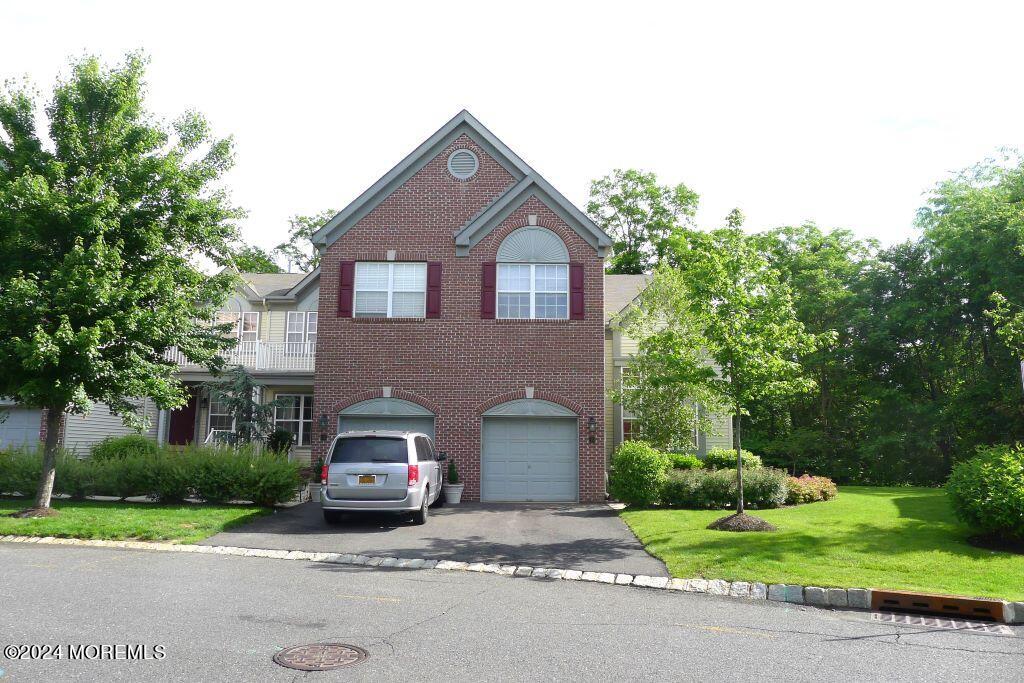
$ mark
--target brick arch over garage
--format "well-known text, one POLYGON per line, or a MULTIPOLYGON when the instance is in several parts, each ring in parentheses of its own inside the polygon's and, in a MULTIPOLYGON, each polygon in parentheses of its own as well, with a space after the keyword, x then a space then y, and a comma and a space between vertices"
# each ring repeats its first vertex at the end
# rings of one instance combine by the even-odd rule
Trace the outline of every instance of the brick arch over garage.
POLYGON ((439 407, 436 403, 414 393, 398 389, 392 389, 390 395, 386 397, 382 388, 366 391, 348 397, 344 400, 332 405, 326 412, 335 415, 349 407, 365 401, 381 398, 391 398, 404 400, 421 406, 436 416, 439 412, 439 407))
POLYGON ((540 390, 535 390, 532 396, 528 396, 525 389, 520 389, 511 392, 507 392, 493 397, 482 403, 477 405, 475 412, 476 416, 481 416, 488 410, 499 405, 516 400, 521 400, 530 398, 548 401, 557 404, 570 410, 577 415, 582 417, 584 412, 582 406, 576 402, 551 392, 540 390))

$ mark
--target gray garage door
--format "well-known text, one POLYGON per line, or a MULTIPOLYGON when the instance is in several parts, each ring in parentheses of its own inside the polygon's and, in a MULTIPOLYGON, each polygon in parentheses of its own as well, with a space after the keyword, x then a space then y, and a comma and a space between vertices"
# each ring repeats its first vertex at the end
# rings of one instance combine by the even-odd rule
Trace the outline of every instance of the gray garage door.
POLYGON ((25 445, 32 446, 38 442, 39 438, 41 412, 36 409, 32 409, 12 407, 0 407, 0 448, 25 445))
POLYGON ((576 418, 518 417, 483 417, 481 499, 489 501, 524 501, 573 502, 578 499, 578 429, 576 418))
POLYGON ((434 436, 434 417, 393 416, 365 416, 359 415, 348 416, 342 415, 340 419, 340 431, 381 430, 413 431, 424 433, 432 437, 434 436))

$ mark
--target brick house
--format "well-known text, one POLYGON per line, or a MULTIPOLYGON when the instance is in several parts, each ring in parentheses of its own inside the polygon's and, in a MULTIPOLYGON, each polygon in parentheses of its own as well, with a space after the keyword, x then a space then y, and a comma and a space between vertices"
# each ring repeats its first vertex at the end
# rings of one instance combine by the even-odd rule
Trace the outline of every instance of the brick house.
POLYGON ((437 447, 457 463, 468 500, 600 501, 605 495, 603 262, 611 240, 581 212, 465 110, 452 119, 313 236, 321 252, 319 318, 314 394, 313 459, 321 457, 338 429, 407 428, 434 433, 437 447))

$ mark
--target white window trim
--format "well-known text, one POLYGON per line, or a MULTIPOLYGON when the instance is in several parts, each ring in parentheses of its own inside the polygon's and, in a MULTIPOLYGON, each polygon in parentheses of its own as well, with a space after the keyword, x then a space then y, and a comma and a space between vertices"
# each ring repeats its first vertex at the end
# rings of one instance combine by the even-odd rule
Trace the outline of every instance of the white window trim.
MULTIPOLYGON (((317 324, 318 311, 286 311, 285 338, 286 343, 305 343, 309 342, 311 320, 314 326, 317 324), (294 318, 292 317, 296 317, 302 322, 300 332, 294 332, 289 328, 294 318), (289 335, 301 333, 302 337, 301 341, 294 342, 289 340, 289 335)), ((311 334, 316 335, 315 330, 311 334)))
MULTIPOLYGON (((387 305, 386 318, 396 318, 393 314, 393 297, 395 293, 394 282, 394 272, 396 263, 422 265, 424 269, 424 286, 422 291, 423 299, 423 314, 418 316, 400 316, 401 319, 424 319, 426 315, 427 283, 427 263, 418 261, 387 262, 373 261, 360 261, 355 264, 355 281, 353 285, 353 300, 352 311, 353 317, 361 317, 372 318, 381 316, 359 316, 357 312, 358 308, 357 303, 359 294, 358 283, 358 269, 360 264, 388 265, 387 305)), ((400 293, 421 293, 416 290, 399 290, 400 293)), ((383 290, 364 290, 377 293, 383 290)))
POLYGON ((496 273, 495 313, 497 318, 512 320, 568 320, 570 316, 570 300, 569 265, 561 263, 533 263, 499 262, 497 265, 498 273, 496 273), (500 290, 501 276, 500 271, 503 266, 530 266, 529 289, 530 313, 529 318, 519 317, 502 317, 497 315, 499 307, 500 294, 522 294, 528 292, 524 290, 500 290), (565 268, 566 277, 566 291, 536 290, 536 266, 557 266, 565 268), (564 294, 566 298, 566 317, 550 318, 536 318, 536 294, 564 294))
MULTIPOLYGON (((312 443, 312 416, 310 420, 310 438, 308 444, 302 444, 303 436, 305 436, 304 423, 305 421, 303 417, 305 408, 308 403, 311 406, 313 398, 312 394, 285 393, 275 394, 275 399, 294 398, 299 398, 298 415, 298 419, 282 419, 280 421, 289 423, 298 422, 298 430, 296 434, 296 440, 293 445, 300 447, 311 447, 312 443)), ((276 429, 279 421, 278 416, 278 410, 282 407, 276 406, 274 410, 274 423, 276 429)))
POLYGON ((210 433, 214 429, 212 425, 214 415, 221 416, 225 416, 230 415, 232 420, 230 432, 235 432, 237 428, 237 423, 236 416, 231 413, 213 413, 213 407, 214 403, 220 403, 220 401, 216 401, 214 398, 210 397, 208 401, 207 410, 207 433, 210 433))
POLYGON ((236 314, 237 316, 237 339, 241 342, 251 343, 252 342, 259 341, 260 323, 260 311, 244 311, 236 314), (243 340, 244 321, 246 316, 254 316, 256 321, 254 327, 255 339, 249 340, 243 340))

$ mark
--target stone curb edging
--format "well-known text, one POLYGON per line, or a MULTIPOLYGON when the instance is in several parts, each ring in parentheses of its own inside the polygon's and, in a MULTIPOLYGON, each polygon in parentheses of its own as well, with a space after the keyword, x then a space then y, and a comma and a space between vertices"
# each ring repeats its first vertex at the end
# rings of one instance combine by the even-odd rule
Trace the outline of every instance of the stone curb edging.
MULTIPOLYGON (((122 541, 5 535, 0 538, 0 542, 84 546, 156 551, 230 555, 288 560, 297 560, 358 566, 403 569, 429 569, 486 573, 512 577, 578 581, 759 600, 764 600, 823 608, 867 610, 871 608, 871 590, 862 588, 828 588, 790 584, 772 584, 738 581, 730 582, 720 579, 688 579, 499 564, 489 563, 365 556, 360 554, 315 552, 137 541, 122 541)), ((1024 624, 1024 602, 1003 602, 1005 623, 1024 624)))

